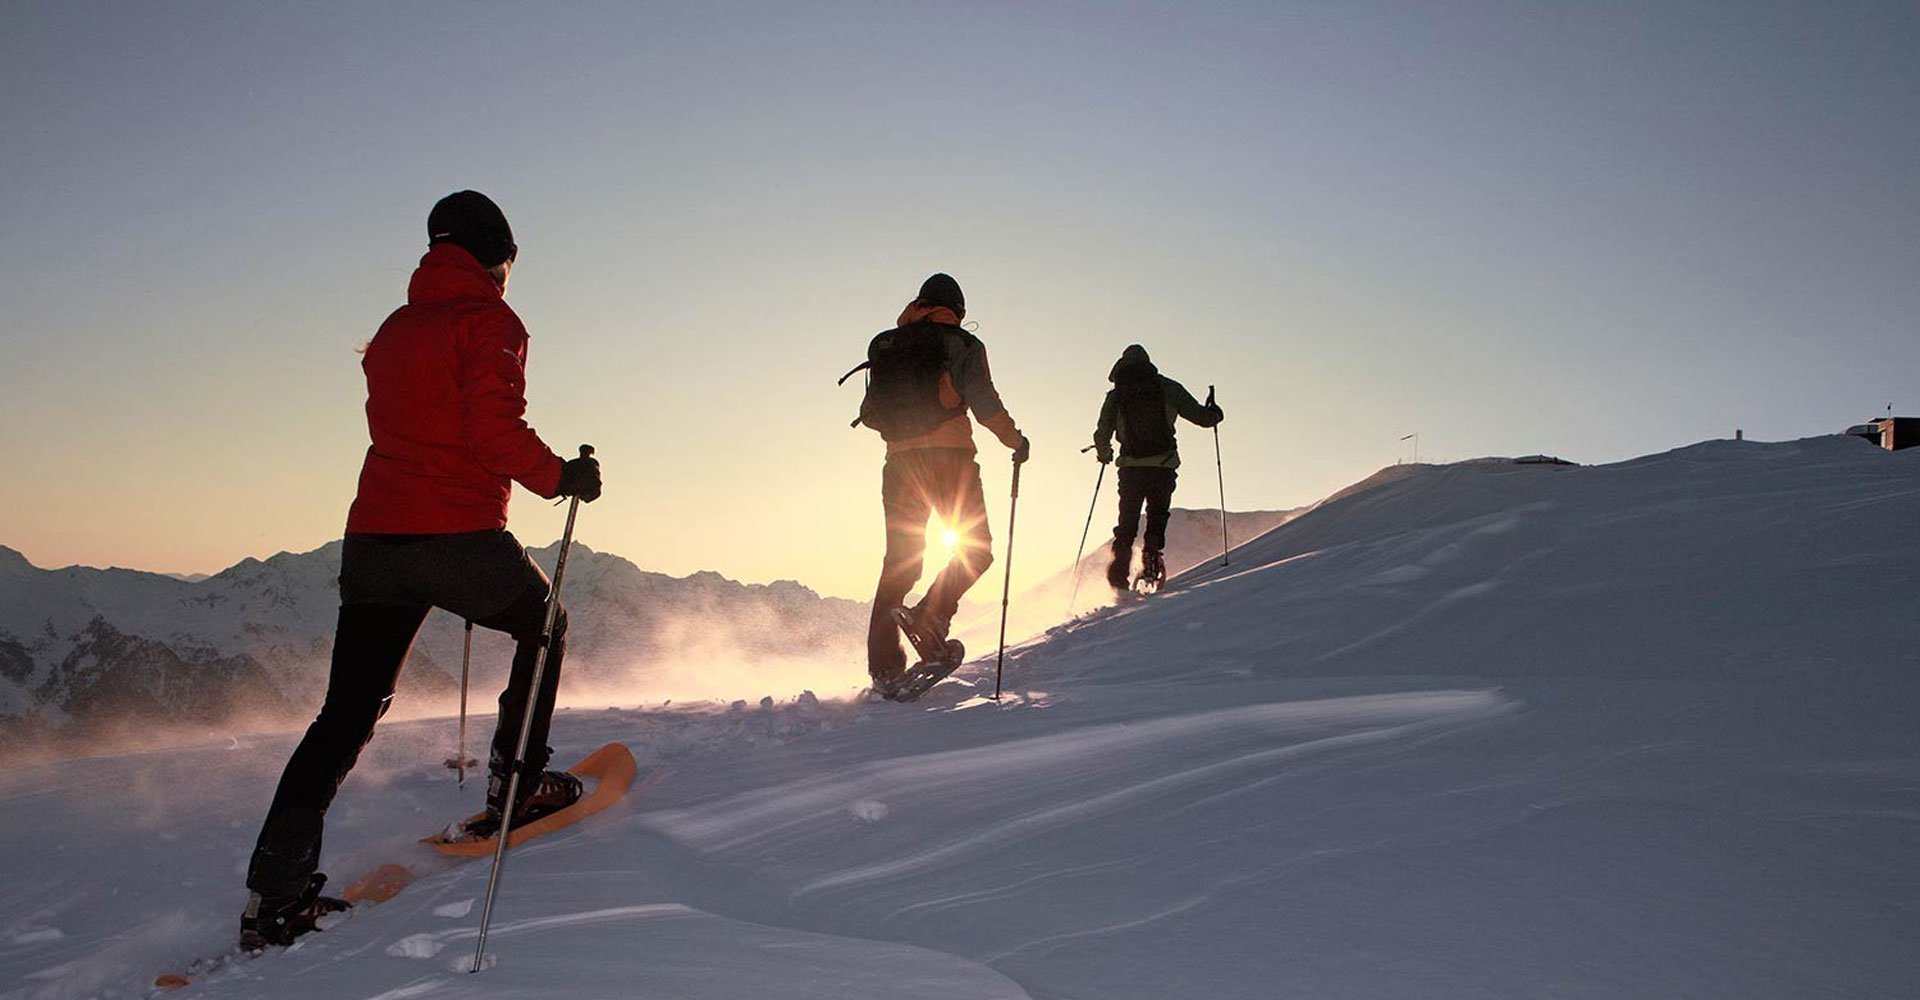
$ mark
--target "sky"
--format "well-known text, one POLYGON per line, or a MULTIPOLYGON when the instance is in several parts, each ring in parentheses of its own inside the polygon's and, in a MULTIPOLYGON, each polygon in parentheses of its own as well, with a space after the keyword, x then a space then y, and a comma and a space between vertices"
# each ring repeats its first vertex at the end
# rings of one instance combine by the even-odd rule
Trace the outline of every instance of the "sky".
MULTIPOLYGON (((834 596, 870 597, 883 546, 878 435, 848 428, 860 390, 833 384, 934 270, 959 279, 1004 400, 1035 448, 1021 478, 1013 586, 1042 579, 1073 558, 1097 475, 1088 444, 1113 359, 1134 342, 1199 396, 1215 383, 1227 417, 1218 437, 1185 426, 1178 504, 1269 509, 1308 504, 1420 449, 1424 461, 1541 453, 1607 463, 1715 437, 1801 438, 1920 405, 1920 8, 1910 3, 710 4, 114 4, 0 3, 0 469, 0 541, 34 561, 198 573, 339 537, 366 442, 358 347, 403 299, 433 201, 461 187, 486 191, 507 212, 522 250, 507 298, 530 329, 529 420, 559 452, 593 442, 605 467, 606 496, 581 512, 579 540, 675 576, 709 568, 750 583, 793 578, 834 596)), ((977 432, 997 552, 1004 560, 1011 470, 1004 447, 977 432)), ((558 536, 564 512, 519 491, 511 527, 529 545, 558 536)), ((1093 537, 1112 524, 1109 475, 1093 537)))

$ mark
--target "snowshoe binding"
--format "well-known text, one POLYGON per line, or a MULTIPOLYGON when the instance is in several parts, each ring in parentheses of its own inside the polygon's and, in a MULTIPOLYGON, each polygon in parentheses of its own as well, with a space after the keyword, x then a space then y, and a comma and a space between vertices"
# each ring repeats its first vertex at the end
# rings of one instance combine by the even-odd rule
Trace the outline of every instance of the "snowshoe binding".
POLYGON ((929 614, 921 614, 906 608, 896 608, 891 612, 895 622, 922 660, 906 670, 884 695, 895 701, 910 701, 916 699, 948 676, 964 662, 965 652, 963 644, 946 636, 950 623, 929 614))
MULTIPOLYGON (((513 827, 519 827, 564 809, 579 801, 585 789, 579 778, 565 771, 546 770, 542 772, 538 781, 519 789, 514 809, 513 827)), ((490 775, 486 810, 470 819, 456 823, 445 832, 444 839, 451 841, 480 840, 492 839, 500 833, 503 805, 507 789, 507 778, 496 772, 490 775)))
POLYGON ((320 891, 326 880, 326 875, 315 873, 304 891, 293 897, 264 897, 257 892, 251 894, 241 919, 240 948, 249 952, 258 951, 270 946, 287 946, 308 932, 326 929, 319 924, 326 915, 348 911, 352 905, 345 900, 320 895, 320 891))

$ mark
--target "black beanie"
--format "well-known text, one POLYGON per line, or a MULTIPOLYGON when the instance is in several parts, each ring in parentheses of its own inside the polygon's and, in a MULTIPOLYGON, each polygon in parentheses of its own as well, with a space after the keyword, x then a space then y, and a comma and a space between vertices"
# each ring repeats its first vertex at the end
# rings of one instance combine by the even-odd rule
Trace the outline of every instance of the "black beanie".
POLYGON ((446 196, 436 203, 428 217, 429 244, 451 243, 471 253, 483 267, 490 268, 515 258, 517 250, 509 224, 499 207, 486 195, 470 190, 462 190, 446 196))
POLYGON ((955 279, 944 273, 935 273, 924 281, 918 293, 918 299, 930 305, 943 306, 951 309, 958 315, 965 316, 965 299, 960 287, 955 279))

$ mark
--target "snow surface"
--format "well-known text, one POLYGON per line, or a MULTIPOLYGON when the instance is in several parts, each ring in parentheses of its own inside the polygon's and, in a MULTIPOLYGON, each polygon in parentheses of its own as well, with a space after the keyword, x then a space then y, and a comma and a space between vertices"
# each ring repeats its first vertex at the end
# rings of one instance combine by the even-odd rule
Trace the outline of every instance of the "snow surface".
MULTIPOLYGON (((1008 697, 992 703, 992 662, 977 662, 917 705, 797 701, 563 712, 553 727, 563 760, 616 738, 636 748, 644 782, 624 805, 510 855, 484 972, 467 975, 486 863, 448 868, 286 951, 228 965, 177 996, 969 997, 1798 997, 1911 996, 1920 976, 1920 727, 1920 451, 1889 453, 1838 436, 1784 444, 1714 442, 1608 467, 1462 465, 1398 470, 1350 490, 1236 551, 1232 567, 1196 569, 1162 593, 1058 627, 1008 657, 1008 697)), ((9 997, 144 996, 154 975, 223 949, 236 933, 243 865, 291 734, 17 769, 0 778, 0 985, 9 997)), ((442 768, 452 724, 435 719, 384 726, 330 814, 326 863, 340 884, 383 861, 419 858, 411 839, 478 804, 442 768)))

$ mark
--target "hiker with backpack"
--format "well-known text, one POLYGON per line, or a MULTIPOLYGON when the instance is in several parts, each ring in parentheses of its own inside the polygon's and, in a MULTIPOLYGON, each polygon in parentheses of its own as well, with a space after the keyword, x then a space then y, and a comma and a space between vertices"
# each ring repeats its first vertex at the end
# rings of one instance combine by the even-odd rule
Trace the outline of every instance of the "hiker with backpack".
POLYGON ((1129 345, 1110 371, 1109 379, 1115 387, 1105 395, 1094 437, 1094 448, 1102 465, 1116 461, 1111 440, 1118 435, 1119 518, 1114 529, 1107 580, 1117 590, 1128 590, 1136 532, 1143 504, 1146 514, 1140 581, 1157 588, 1165 579, 1163 553, 1171 503, 1180 462, 1175 435, 1176 417, 1210 428, 1223 421, 1223 413, 1211 394, 1202 405, 1178 382, 1160 374, 1141 345, 1129 345))
POLYGON ((882 478, 882 503, 886 521, 886 551, 869 623, 868 666, 876 693, 891 697, 906 674, 906 664, 898 629, 907 626, 936 646, 944 644, 962 596, 992 564, 991 537, 969 411, 1011 451, 1014 463, 1026 462, 1030 446, 1001 401, 991 379, 985 344, 959 325, 967 310, 962 290, 952 277, 940 272, 928 278, 898 318, 896 327, 873 337, 867 354, 868 384, 856 423, 877 430, 888 444, 882 478), (954 553, 918 605, 895 617, 923 572, 929 513, 937 516, 955 536, 954 553))
POLYGON ((590 502, 602 494, 601 469, 590 455, 562 460, 524 420, 528 332, 503 298, 518 250, 507 220, 493 201, 476 191, 460 191, 439 200, 428 215, 429 248, 411 277, 406 304, 388 316, 363 352, 370 440, 341 543, 338 620, 325 703, 285 766, 246 872, 249 899, 241 920, 241 946, 248 950, 291 943, 346 902, 319 894, 327 878, 318 872, 325 812, 388 707, 413 640, 433 606, 513 637, 518 643, 492 744, 486 808, 471 833, 487 837, 559 810, 581 798, 582 784, 573 774, 544 770, 551 753, 546 741, 564 652, 566 620, 546 576, 505 526, 513 482, 544 498, 567 496, 590 502), (513 816, 502 816, 522 727, 530 712, 531 724, 513 816), (547 651, 538 692, 532 690, 541 647, 547 651))

